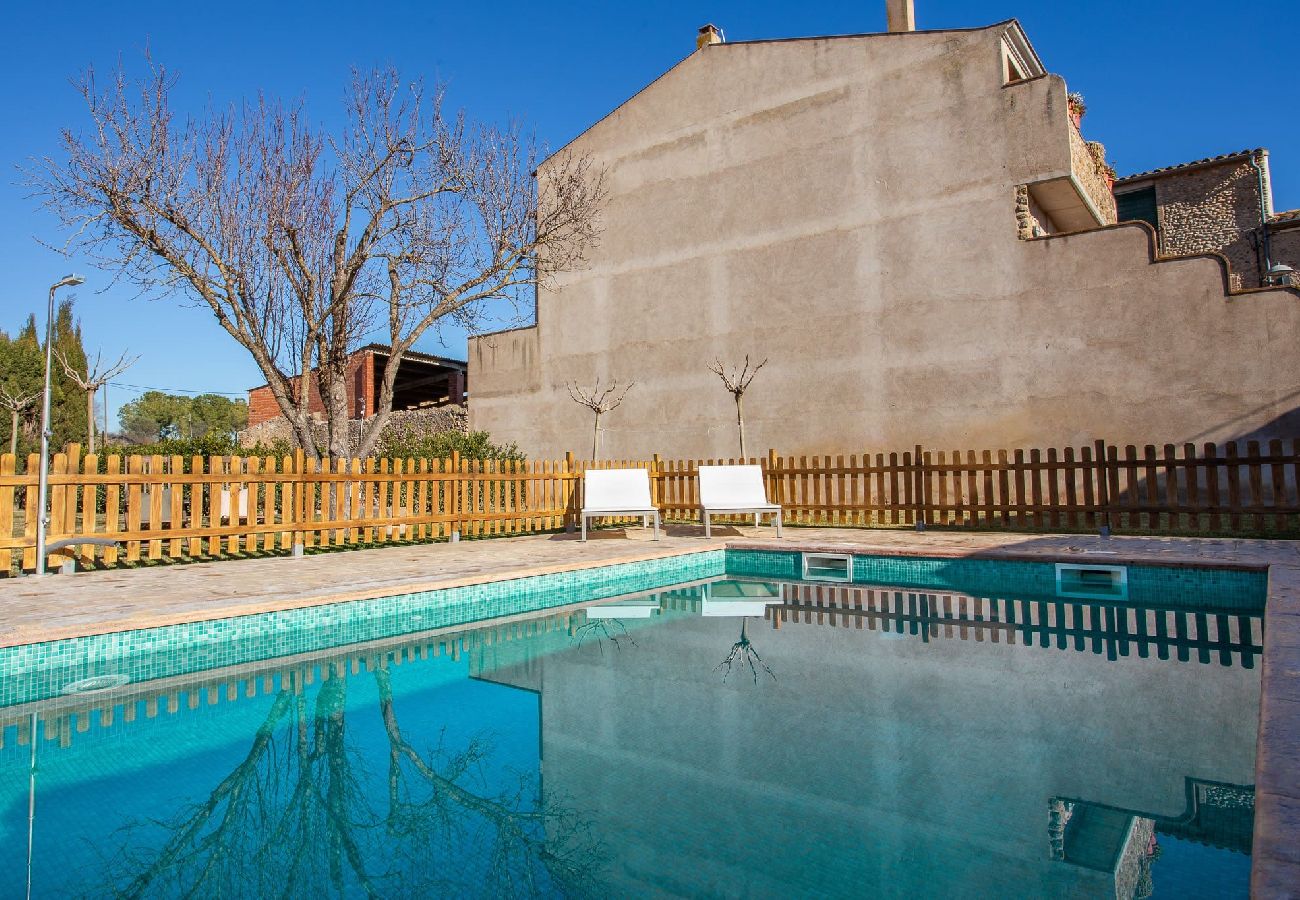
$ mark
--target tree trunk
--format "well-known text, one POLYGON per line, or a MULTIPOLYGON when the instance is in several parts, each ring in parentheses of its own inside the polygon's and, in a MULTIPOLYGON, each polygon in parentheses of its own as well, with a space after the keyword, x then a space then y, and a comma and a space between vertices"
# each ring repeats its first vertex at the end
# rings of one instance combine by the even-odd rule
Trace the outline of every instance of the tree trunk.
POLYGON ((93 388, 86 391, 87 405, 87 454, 93 454, 96 452, 95 441, 95 424, 94 405, 95 391, 93 388))
MULTIPOLYGON (((366 410, 370 416, 362 430, 360 444, 355 455, 364 458, 371 455, 391 415, 396 376, 401 359, 394 344, 378 382, 378 396, 373 399, 374 408, 366 410)), ((369 364, 373 366, 373 358, 369 364)), ((403 355, 406 348, 402 347, 403 355)))
POLYGON ((735 397, 737 413, 737 421, 739 438, 740 460, 741 465, 745 463, 745 442, 744 423, 742 407, 742 395, 738 393, 735 397))
POLYGON ((600 413, 596 412, 594 416, 593 441, 592 450, 592 461, 598 460, 599 446, 599 423, 600 413))
POLYGON ((16 456, 19 421, 19 412, 16 408, 11 410, 11 431, 10 448, 9 453, 16 456))

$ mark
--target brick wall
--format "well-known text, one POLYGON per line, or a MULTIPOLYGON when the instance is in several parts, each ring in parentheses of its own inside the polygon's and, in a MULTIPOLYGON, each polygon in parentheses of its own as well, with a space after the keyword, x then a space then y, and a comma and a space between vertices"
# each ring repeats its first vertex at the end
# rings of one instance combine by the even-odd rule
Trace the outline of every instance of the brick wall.
POLYGON ((282 413, 269 387, 263 386, 249 390, 248 394, 249 416, 249 426, 274 419, 282 413))
POLYGON ((1261 206, 1258 173, 1248 160, 1240 157, 1180 171, 1163 173, 1149 180, 1125 184, 1120 190, 1154 186, 1158 211, 1161 252, 1167 256, 1180 256, 1217 251, 1227 257, 1233 274, 1240 276, 1241 286, 1247 288, 1260 286, 1259 261, 1256 245, 1259 237, 1261 206))
MULTIPOLYGON (((349 361, 345 378, 348 394, 347 398, 349 418, 363 418, 373 414, 375 399, 374 354, 368 350, 354 355, 349 361)), ((281 411, 269 387, 263 386, 249 390, 249 427, 280 417, 281 411)), ((325 411, 315 379, 308 378, 309 412, 321 414, 325 411)))

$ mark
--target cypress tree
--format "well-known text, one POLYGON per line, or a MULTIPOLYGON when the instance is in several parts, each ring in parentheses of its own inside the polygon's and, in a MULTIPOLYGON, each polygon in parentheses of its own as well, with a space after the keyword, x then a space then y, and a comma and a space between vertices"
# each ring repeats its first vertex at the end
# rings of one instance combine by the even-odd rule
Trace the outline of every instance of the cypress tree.
MULTIPOLYGON (((56 452, 70 442, 86 443, 87 437, 84 391, 68 376, 56 355, 52 369, 51 426, 52 433, 51 444, 52 452, 56 452)), ((56 313, 53 341, 56 354, 61 354, 74 369, 84 372, 88 360, 83 345, 80 323, 74 318, 73 301, 65 298, 60 304, 56 313)))

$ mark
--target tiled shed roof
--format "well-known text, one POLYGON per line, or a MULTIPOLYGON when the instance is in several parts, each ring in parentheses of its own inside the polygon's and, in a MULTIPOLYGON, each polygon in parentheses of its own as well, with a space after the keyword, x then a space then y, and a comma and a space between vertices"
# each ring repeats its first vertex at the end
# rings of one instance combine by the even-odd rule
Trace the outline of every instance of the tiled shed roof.
POLYGON ((1266 152, 1265 148, 1253 148, 1219 155, 1150 170, 1125 176, 1116 180, 1116 185, 1147 178, 1157 177, 1187 169, 1205 165, 1258 155, 1266 152))
POLYGON ((1277 212, 1270 217, 1270 223, 1285 223, 1300 222, 1300 208, 1277 212))

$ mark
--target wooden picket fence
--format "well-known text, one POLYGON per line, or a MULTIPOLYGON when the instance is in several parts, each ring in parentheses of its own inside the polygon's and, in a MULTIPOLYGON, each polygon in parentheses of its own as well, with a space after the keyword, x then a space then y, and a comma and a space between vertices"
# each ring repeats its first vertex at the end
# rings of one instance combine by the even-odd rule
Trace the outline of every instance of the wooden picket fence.
MULTIPOLYGON (((588 467, 650 469, 654 501, 668 521, 698 521, 697 466, 738 460, 576 460, 538 461, 439 459, 309 460, 302 453, 281 457, 86 456, 73 444, 51 461, 48 543, 91 537, 101 542, 58 549, 50 558, 51 569, 74 558, 84 566, 201 558, 373 544, 537 533, 571 527, 580 504, 582 474, 588 467)), ((1091 446, 1007 451, 924 450, 856 455, 783 457, 773 452, 748 462, 763 466, 769 497, 782 505, 790 524, 849 527, 946 527, 1132 533, 1295 535, 1300 532, 1300 441, 1258 443, 1116 447, 1100 441, 1091 446)), ((35 568, 37 456, 18 474, 13 455, 0 455, 0 574, 35 568)))

